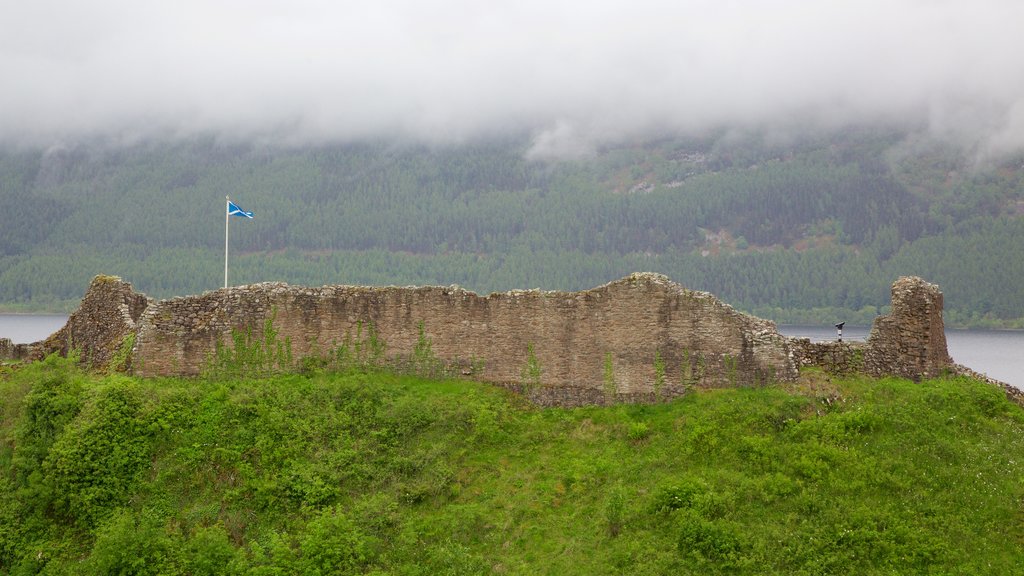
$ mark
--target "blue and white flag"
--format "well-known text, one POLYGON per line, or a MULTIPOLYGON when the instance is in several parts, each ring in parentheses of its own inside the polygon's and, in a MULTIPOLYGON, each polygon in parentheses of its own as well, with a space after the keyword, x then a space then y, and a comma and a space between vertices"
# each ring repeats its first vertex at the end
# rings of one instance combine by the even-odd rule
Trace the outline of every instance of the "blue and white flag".
POLYGON ((229 200, 227 207, 229 216, 238 216, 245 217, 250 219, 254 219, 253 213, 244 211, 233 202, 229 200))

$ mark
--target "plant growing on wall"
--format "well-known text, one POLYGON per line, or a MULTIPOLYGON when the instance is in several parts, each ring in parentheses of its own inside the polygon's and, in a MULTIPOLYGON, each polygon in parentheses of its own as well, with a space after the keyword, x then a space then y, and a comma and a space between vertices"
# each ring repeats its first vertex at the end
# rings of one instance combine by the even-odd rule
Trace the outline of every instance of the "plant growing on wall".
POLYGON ((723 357, 723 363, 725 370, 727 379, 730 387, 734 387, 737 385, 738 377, 738 362, 736 358, 726 353, 723 357))
POLYGON ((283 339, 278 337, 278 332, 273 325, 276 315, 276 309, 264 322, 261 333, 255 334, 250 324, 243 329, 233 329, 231 335, 233 346, 229 348, 218 337, 212 357, 208 358, 203 372, 206 377, 261 377, 291 370, 293 366, 291 339, 287 337, 283 339))
POLYGON ((446 376, 447 371, 444 361, 437 357, 432 348, 432 340, 426 335, 424 321, 418 322, 418 336, 416 344, 414 348, 412 359, 412 372, 418 375, 426 377, 441 377, 446 376))
POLYGON ((706 362, 704 358, 700 353, 687 350, 682 350, 681 372, 680 379, 683 389, 700 384, 703 380, 706 373, 706 362))
POLYGON ((540 363, 535 353, 535 349, 533 343, 528 343, 527 348, 527 357, 526 364, 523 368, 521 375, 522 384, 528 391, 539 387, 541 383, 541 378, 543 371, 540 363))
POLYGON ((655 354, 654 363, 655 378, 654 383, 654 390, 656 398, 660 399, 666 376, 666 370, 665 363, 661 355, 660 350, 656 350, 655 354))
POLYGON ((681 355, 682 357, 680 369, 680 383, 684 390, 693 383, 693 367, 691 363, 691 356, 689 350, 683 350, 681 355))
POLYGON ((736 359, 728 354, 722 357, 722 365, 725 369, 725 377, 729 382, 729 387, 734 387, 736 384, 736 359))
POLYGON ((383 365, 387 346, 385 341, 381 338, 376 328, 372 322, 367 322, 364 336, 364 321, 358 320, 356 327, 356 332, 354 340, 350 332, 346 332, 345 338, 341 345, 334 349, 330 362, 334 371, 343 372, 355 370, 367 370, 379 368, 383 365))
POLYGON ((110 372, 129 372, 131 368, 132 353, 135 343, 136 335, 133 331, 124 336, 117 351, 115 352, 110 361, 109 368, 110 372))

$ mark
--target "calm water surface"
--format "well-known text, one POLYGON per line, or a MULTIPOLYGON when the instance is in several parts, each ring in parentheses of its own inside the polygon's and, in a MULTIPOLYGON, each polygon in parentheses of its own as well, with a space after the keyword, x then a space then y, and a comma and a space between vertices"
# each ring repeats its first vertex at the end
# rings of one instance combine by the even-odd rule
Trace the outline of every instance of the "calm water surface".
POLYGON ((0 338, 9 338, 16 344, 21 343, 30 343, 42 340, 63 327, 69 316, 56 314, 52 315, 44 314, 0 314, 0 338))
MULTIPOLYGON (((1024 389, 1024 331, 970 330, 947 330, 947 343, 950 354, 955 362, 965 365, 977 371, 1024 389)), ((9 338, 16 343, 28 343, 42 340, 63 326, 67 319, 67 315, 0 314, 0 338, 9 338)), ((831 326, 813 326, 781 325, 779 330, 787 336, 806 337, 814 341, 835 340, 837 331, 831 326)), ((865 341, 869 332, 869 326, 845 326, 843 332, 844 341, 865 341)))

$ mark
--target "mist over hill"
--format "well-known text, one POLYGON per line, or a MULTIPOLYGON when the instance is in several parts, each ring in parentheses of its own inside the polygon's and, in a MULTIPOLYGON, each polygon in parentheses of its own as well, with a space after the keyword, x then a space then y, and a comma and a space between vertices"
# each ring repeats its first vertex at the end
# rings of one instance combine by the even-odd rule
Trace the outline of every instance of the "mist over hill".
POLYGON ((603 148, 668 135, 693 135, 709 130, 768 131, 777 138, 868 125, 892 127, 951 142, 983 157, 1001 157, 1024 147, 1024 76, 1024 45, 1019 32, 1024 6, 1010 0, 837 1, 810 6, 798 0, 713 2, 700 1, 612 0, 596 5, 575 0, 528 0, 500 6, 480 6, 458 0, 442 0, 426 6, 412 0, 387 0, 367 5, 300 0, 286 5, 229 2, 215 7, 196 0, 182 0, 171 7, 98 0, 85 6, 44 0, 9 7, 0 31, 0 64, 7 88, 0 111, 0 142, 46 148, 103 138, 123 144, 155 139, 186 139, 211 134, 229 142, 260 142, 295 146, 343 144, 383 138, 442 145, 464 144, 510 133, 526 134, 531 157, 580 158, 603 148))
POLYGON ((156 297, 195 292, 222 285, 222 199, 229 194, 258 217, 232 228, 232 281, 460 284, 480 292, 525 287, 584 289, 638 270, 654 270, 775 320, 868 322, 887 300, 887 287, 896 276, 916 273, 942 285, 954 324, 1022 325, 1021 176, 1024 153, 1024 75, 1023 4, 1005 0, 781 2, 704 2, 533 0, 487 7, 459 1, 384 0, 367 5, 299 0, 290 4, 178 1, 171 7, 98 0, 85 6, 42 0, 8 8, 0 25, 0 69, 6 82, 0 107, 0 309, 67 309, 96 272, 120 274, 156 297))

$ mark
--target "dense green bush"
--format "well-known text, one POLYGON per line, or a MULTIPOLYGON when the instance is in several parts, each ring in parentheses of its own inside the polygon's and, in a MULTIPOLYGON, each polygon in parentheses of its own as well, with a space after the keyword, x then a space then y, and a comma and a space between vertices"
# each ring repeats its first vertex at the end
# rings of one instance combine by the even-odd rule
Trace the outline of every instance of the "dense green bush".
POLYGON ((142 404, 135 381, 123 377, 110 377, 100 386, 91 391, 93 395, 83 408, 81 416, 69 425, 51 447, 42 467, 45 481, 52 486, 55 512, 89 527, 98 521, 111 506, 121 505, 133 491, 140 475, 150 458, 150 438, 141 416, 142 404))

